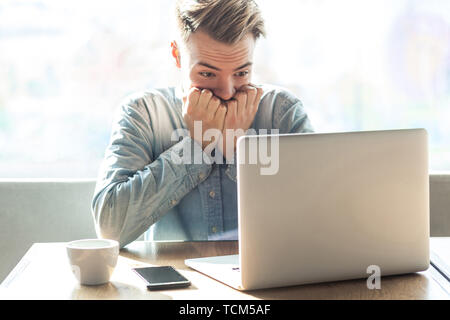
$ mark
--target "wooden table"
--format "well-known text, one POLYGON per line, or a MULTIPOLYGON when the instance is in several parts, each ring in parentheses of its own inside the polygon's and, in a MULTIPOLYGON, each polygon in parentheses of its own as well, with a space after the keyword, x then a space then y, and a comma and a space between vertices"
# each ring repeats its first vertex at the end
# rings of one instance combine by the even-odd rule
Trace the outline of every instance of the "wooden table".
MULTIPOLYGON (((36 243, 29 250, 0 286, 0 299, 203 299, 207 300, 290 299, 450 299, 450 282, 433 266, 423 272, 397 276, 381 277, 381 289, 368 290, 365 279, 345 281, 243 292, 238 291, 197 272, 184 265, 184 259, 198 257, 233 254, 238 253, 238 243, 234 241, 221 241, 219 242, 134 242, 121 251, 116 268, 109 283, 97 286, 84 286, 78 284, 70 269, 65 249, 64 243, 36 243), (148 291, 144 283, 130 268, 135 267, 154 266, 152 265, 172 265, 192 282, 191 288, 159 291, 148 291)), ((447 238, 446 246, 439 245, 446 250, 450 247, 450 238, 447 238)))

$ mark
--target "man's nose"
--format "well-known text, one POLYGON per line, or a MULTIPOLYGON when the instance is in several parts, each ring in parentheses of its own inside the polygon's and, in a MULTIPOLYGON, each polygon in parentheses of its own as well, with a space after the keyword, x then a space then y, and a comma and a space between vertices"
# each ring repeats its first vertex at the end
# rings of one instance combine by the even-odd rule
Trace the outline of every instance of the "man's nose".
POLYGON ((218 87, 214 90, 214 94, 220 98, 224 101, 230 100, 234 95, 236 91, 236 90, 233 83, 225 83, 218 87))

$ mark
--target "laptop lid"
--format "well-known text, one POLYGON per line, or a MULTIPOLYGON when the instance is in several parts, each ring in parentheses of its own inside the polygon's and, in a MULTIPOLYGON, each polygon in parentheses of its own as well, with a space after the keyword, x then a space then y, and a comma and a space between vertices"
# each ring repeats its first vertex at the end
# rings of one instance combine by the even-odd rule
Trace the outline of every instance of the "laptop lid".
POLYGON ((243 290, 368 277, 368 267, 377 265, 382 276, 420 271, 429 268, 429 190, 427 132, 423 129, 407 129, 378 131, 250 136, 238 138, 237 153, 238 204, 240 269, 243 290))

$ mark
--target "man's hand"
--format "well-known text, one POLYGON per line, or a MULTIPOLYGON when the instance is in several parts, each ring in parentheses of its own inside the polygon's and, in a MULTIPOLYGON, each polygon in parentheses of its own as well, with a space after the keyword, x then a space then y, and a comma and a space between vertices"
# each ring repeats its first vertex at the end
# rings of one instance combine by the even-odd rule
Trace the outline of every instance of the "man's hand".
POLYGON ((233 100, 227 102, 227 109, 221 138, 218 144, 219 151, 224 155, 227 160, 231 160, 234 156, 236 149, 236 143, 238 138, 244 134, 251 125, 258 110, 259 103, 263 92, 262 88, 251 84, 241 87, 240 89, 235 95, 233 100))
POLYGON ((211 143, 217 144, 218 141, 214 141, 214 137, 210 137, 213 141, 203 140, 204 132, 210 129, 215 129, 220 132, 223 131, 225 117, 227 110, 226 106, 222 104, 219 98, 213 95, 213 94, 210 90, 206 89, 201 90, 193 86, 189 91, 187 96, 183 97, 183 114, 184 120, 190 132, 190 136, 200 144, 203 150, 211 143), (194 132, 194 121, 201 121, 202 125, 202 128, 201 132, 194 132))

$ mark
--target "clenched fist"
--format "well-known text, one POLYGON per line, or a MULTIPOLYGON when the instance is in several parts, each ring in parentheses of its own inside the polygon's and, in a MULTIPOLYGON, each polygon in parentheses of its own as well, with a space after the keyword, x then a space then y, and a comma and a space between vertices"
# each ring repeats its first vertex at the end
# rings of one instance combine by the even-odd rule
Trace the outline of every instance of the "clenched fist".
POLYGON ((244 134, 251 125, 258 110, 259 103, 263 93, 263 88, 250 84, 240 88, 233 98, 233 99, 227 102, 227 110, 221 137, 219 140, 218 147, 220 151, 227 160, 231 160, 234 156, 236 149, 236 143, 238 138, 244 134))
POLYGON ((216 130, 219 132, 223 132, 225 117, 227 110, 226 106, 222 104, 220 99, 214 95, 210 90, 206 89, 201 90, 193 86, 189 91, 187 96, 183 97, 183 118, 190 132, 190 136, 199 143, 204 150, 210 143, 218 144, 218 141, 213 141, 216 139, 212 135, 209 140, 204 138, 204 137, 209 135, 205 133, 209 130, 216 130), (195 132, 194 128, 200 128, 195 126, 195 122, 201 121, 201 130, 195 132))

